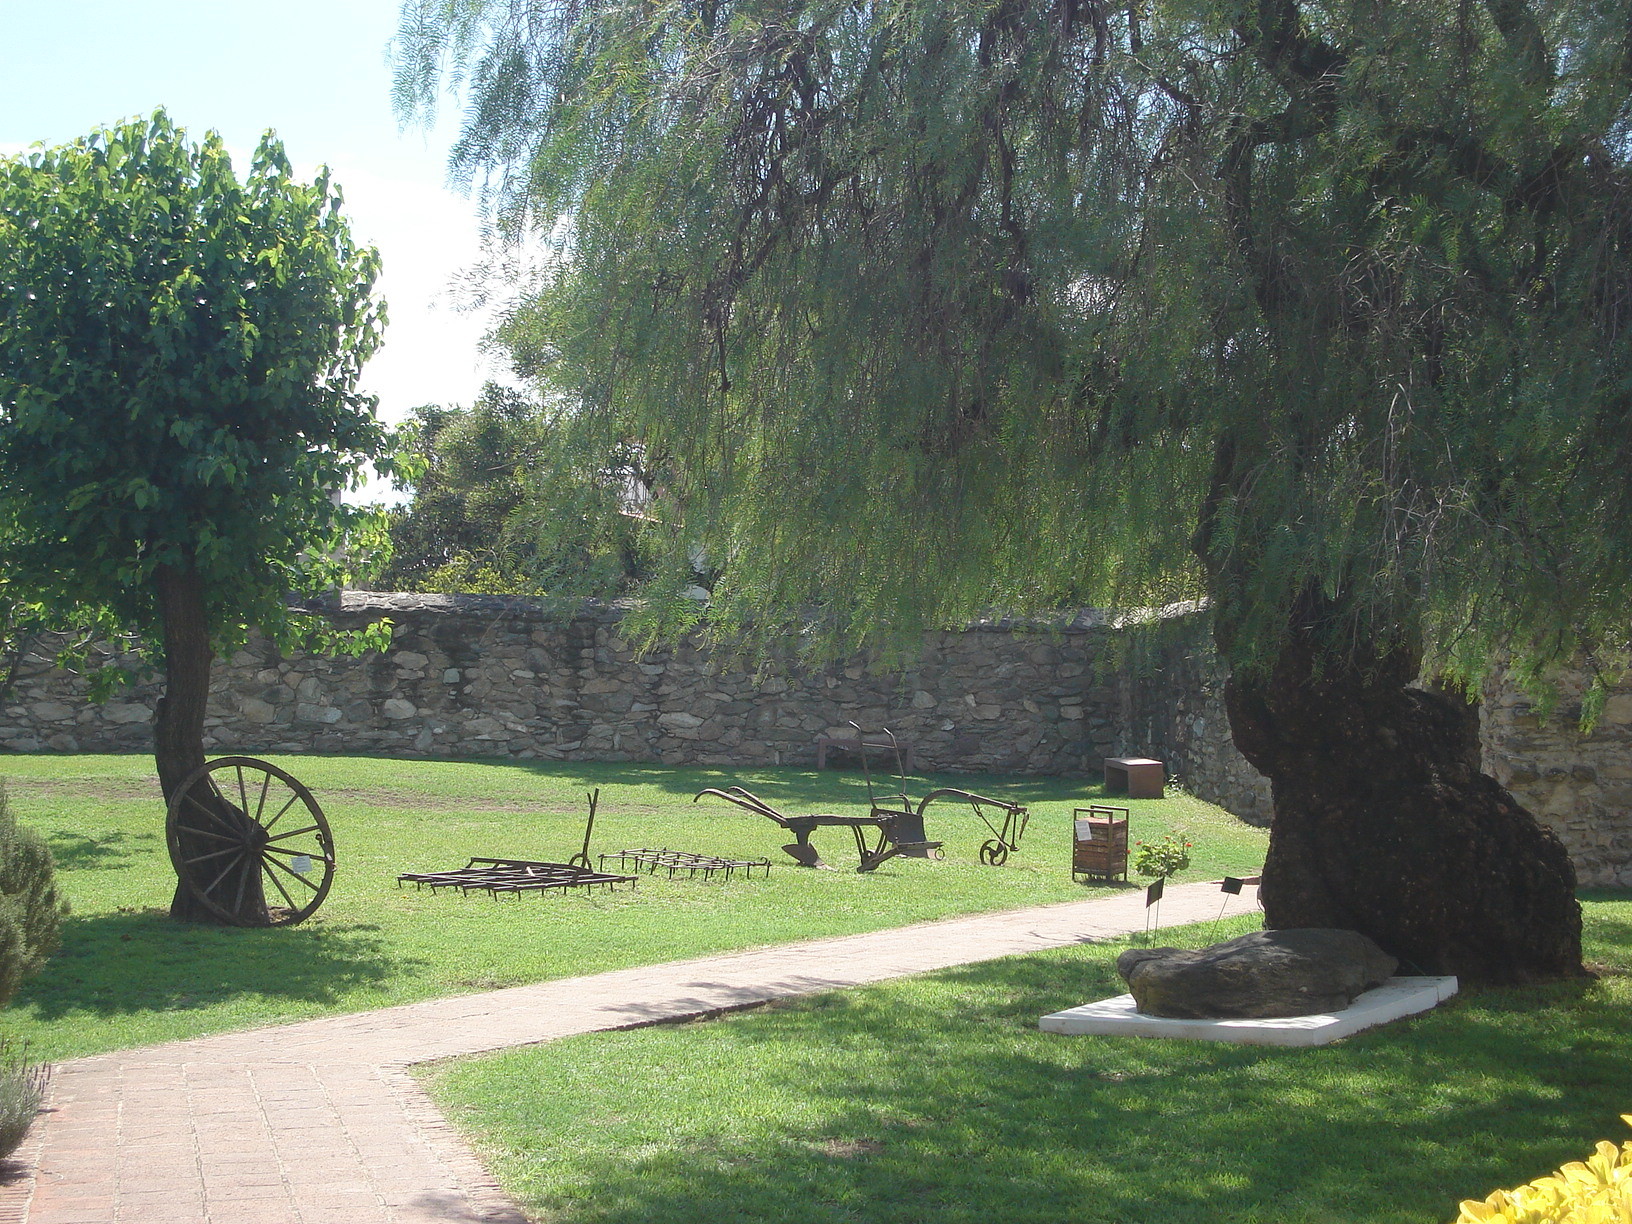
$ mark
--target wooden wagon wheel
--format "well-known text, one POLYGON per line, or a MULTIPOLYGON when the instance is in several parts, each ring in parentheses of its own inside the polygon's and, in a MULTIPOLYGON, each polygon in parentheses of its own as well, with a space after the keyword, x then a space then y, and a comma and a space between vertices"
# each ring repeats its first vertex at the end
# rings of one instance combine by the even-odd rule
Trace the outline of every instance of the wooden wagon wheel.
POLYGON ((335 861, 330 828, 315 798, 303 784, 282 769, 256 758, 233 756, 212 760, 188 777, 170 801, 166 829, 170 858, 179 878, 204 908, 232 925, 290 925, 308 918, 324 900, 332 883, 335 861), (251 890, 258 890, 266 904, 260 905, 251 890))

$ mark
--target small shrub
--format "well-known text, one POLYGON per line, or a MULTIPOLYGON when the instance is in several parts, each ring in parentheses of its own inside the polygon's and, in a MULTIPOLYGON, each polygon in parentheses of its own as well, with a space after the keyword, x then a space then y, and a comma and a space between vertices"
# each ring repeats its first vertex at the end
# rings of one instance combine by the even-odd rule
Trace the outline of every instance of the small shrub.
POLYGON ((1154 842, 1136 841, 1133 861, 1134 869, 1141 877, 1165 877, 1186 869, 1190 864, 1190 851, 1193 845, 1183 830, 1177 830, 1154 842))
MULTIPOLYGON (((1618 1149, 1609 1141, 1599 1141, 1593 1155, 1584 1162, 1571 1162, 1554 1173, 1511 1191, 1497 1190, 1484 1200, 1462 1201, 1457 1224, 1615 1224, 1632 1219, 1632 1142, 1625 1143, 1618 1149)), ((1632 1126, 1632 1115, 1623 1115, 1623 1120, 1632 1126)))
POLYGON ((53 857, 43 838, 32 830, 17 827, 4 787, 0 782, 0 1008, 8 1004, 23 981, 41 968, 60 945, 61 918, 67 908, 56 892, 53 857))
POLYGON ((30 1063, 26 1057, 26 1048, 14 1047, 7 1039, 0 1038, 0 1159, 10 1156, 24 1139, 38 1112, 49 1078, 49 1067, 30 1063))

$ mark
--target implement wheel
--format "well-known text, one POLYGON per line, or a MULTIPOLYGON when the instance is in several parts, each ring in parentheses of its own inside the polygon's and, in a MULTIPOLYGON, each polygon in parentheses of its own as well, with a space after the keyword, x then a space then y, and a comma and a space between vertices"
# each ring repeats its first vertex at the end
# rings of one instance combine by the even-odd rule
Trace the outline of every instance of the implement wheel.
POLYGON ((317 910, 331 887, 335 866, 331 829, 309 789, 285 771, 260 759, 233 756, 213 760, 192 774, 175 793, 169 806, 166 829, 170 858, 181 882, 205 909, 228 924, 243 926, 276 926, 298 924, 317 910))

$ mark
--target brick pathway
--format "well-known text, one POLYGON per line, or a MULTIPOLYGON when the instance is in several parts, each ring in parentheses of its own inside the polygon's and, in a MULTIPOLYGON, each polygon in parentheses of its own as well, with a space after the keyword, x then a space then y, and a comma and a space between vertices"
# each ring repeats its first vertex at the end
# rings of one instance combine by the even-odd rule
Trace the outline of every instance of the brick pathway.
MULTIPOLYGON (((33 1224, 420 1224, 431 1221, 525 1224, 522 1216, 443 1120, 406 1070, 413 1064, 599 1030, 631 1027, 1143 930, 1143 892, 1131 890, 1113 897, 942 921, 596 975, 100 1055, 58 1065, 49 1104, 8 1178, 0 1176, 0 1221, 33 1224)), ((1169 888, 1160 915, 1164 926, 1214 919, 1226 899, 1214 883, 1169 888)), ((1228 900, 1230 914, 1256 906, 1252 889, 1228 900)))

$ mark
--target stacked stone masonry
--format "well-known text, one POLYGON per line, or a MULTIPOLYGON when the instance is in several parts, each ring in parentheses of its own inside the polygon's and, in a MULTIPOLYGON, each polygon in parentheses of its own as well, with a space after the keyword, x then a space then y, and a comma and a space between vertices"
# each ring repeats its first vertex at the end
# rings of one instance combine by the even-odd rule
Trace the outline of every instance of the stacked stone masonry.
MULTIPOLYGON (((1222 669, 1207 647, 1202 617, 1177 618, 1159 646, 1134 659, 1124 658, 1103 618, 1091 613, 1049 628, 995 623, 926 636, 917 658, 901 671, 874 670, 858 659, 807 669, 786 660, 759 671, 725 664, 695 641, 642 656, 619 634, 621 608, 591 603, 563 610, 497 597, 348 593, 327 613, 341 628, 356 628, 384 616, 396 623, 391 650, 354 657, 285 656, 259 638, 216 666, 206 733, 208 751, 623 761, 732 767, 814 764, 817 737, 886 726, 914 744, 920 770, 1096 776, 1105 756, 1150 755, 1163 759, 1177 784, 1258 824, 1269 822, 1268 783, 1233 749, 1222 704, 1222 669)), ((1524 698, 1499 687, 1486 696, 1486 766, 1553 826, 1573 853, 1584 884, 1632 886, 1632 687, 1613 695, 1597 731, 1587 737, 1569 731, 1564 713, 1544 725, 1524 698)), ((148 751, 158 683, 137 684, 103 705, 91 704, 80 678, 50 670, 23 676, 0 705, 0 751, 148 751)))

